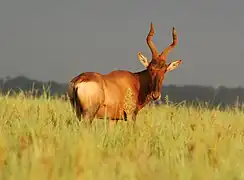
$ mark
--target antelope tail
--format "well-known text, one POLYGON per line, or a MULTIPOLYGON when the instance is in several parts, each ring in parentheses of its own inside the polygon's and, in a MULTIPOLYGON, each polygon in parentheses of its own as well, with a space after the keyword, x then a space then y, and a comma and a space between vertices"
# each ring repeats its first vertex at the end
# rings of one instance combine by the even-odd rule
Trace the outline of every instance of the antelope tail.
POLYGON ((78 88, 78 87, 75 86, 75 83, 71 82, 70 83, 68 87, 68 94, 70 102, 72 106, 76 111, 78 109, 76 108, 81 108, 79 99, 78 98, 77 92, 78 88))

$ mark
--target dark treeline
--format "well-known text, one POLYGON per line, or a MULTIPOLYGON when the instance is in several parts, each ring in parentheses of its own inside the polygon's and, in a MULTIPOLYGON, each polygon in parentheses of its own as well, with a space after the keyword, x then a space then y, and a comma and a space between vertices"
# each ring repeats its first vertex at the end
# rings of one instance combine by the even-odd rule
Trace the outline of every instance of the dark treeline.
MULTIPOLYGON (((202 86, 193 85, 177 86, 173 85, 163 86, 163 91, 162 102, 169 101, 175 103, 185 101, 190 104, 207 102, 210 105, 215 106, 220 105, 221 107, 232 106, 238 102, 240 105, 244 100, 244 88, 240 87, 236 88, 229 88, 221 86, 217 88, 202 86), (166 94, 168 96, 168 100, 165 98, 166 94)), ((61 84, 53 81, 47 82, 42 82, 34 80, 29 79, 23 76, 18 76, 20 77, 0 79, 0 89, 3 94, 9 93, 11 96, 17 92, 22 91, 28 93, 32 92, 36 96, 40 96, 44 91, 48 91, 51 96, 61 96, 66 97, 67 88, 67 84, 61 84)))

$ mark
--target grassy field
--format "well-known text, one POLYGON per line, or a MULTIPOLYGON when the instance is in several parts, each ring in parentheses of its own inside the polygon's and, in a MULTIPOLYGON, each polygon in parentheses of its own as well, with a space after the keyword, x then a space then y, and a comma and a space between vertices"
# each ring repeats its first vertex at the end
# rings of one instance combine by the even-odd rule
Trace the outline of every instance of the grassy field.
POLYGON ((201 108, 196 109, 183 106, 165 106, 143 109, 138 116, 135 132, 130 132, 126 127, 126 122, 120 122, 113 131, 107 131, 107 122, 103 120, 95 120, 91 130, 87 129, 78 124, 68 102, 56 99, 50 100, 44 97, 37 99, 28 99, 20 95, 15 97, 0 96, 0 178, 10 180, 39 180, 52 179, 65 180, 80 179, 85 180, 90 179, 119 180, 125 179, 142 180, 170 180, 179 179, 186 180, 190 179, 199 180, 220 179, 218 180, 244 179, 244 113, 239 111, 227 111, 223 112, 201 108))

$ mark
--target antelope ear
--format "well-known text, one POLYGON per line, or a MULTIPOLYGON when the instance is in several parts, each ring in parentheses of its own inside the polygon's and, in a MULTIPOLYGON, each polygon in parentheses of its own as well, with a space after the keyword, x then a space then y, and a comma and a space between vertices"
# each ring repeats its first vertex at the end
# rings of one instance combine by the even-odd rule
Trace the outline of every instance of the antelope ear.
POLYGON ((137 54, 139 60, 143 65, 143 66, 147 68, 149 64, 149 62, 147 58, 143 55, 141 54, 143 53, 139 52, 137 54))
POLYGON ((180 64, 182 64, 182 60, 177 60, 168 64, 166 72, 168 72, 174 70, 179 67, 180 64))

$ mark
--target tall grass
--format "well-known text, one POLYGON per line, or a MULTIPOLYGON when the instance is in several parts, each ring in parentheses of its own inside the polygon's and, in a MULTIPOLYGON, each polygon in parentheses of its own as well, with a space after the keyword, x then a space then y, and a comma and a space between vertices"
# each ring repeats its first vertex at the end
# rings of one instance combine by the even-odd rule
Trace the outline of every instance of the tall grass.
POLYGON ((108 131, 106 120, 95 120, 91 129, 84 128, 77 120, 68 102, 57 99, 51 99, 44 96, 39 98, 26 98, 22 93, 15 97, 0 96, 0 178, 15 180, 38 180, 53 179, 64 180, 80 179, 84 180, 88 179, 121 180, 119 179, 157 180, 192 179, 196 180, 209 179, 244 179, 244 112, 231 110, 222 112, 216 110, 209 110, 205 108, 197 108, 187 107, 183 105, 177 106, 168 105, 144 109, 139 113, 135 131, 131 132, 126 127, 127 122, 120 122, 112 131, 108 131))

